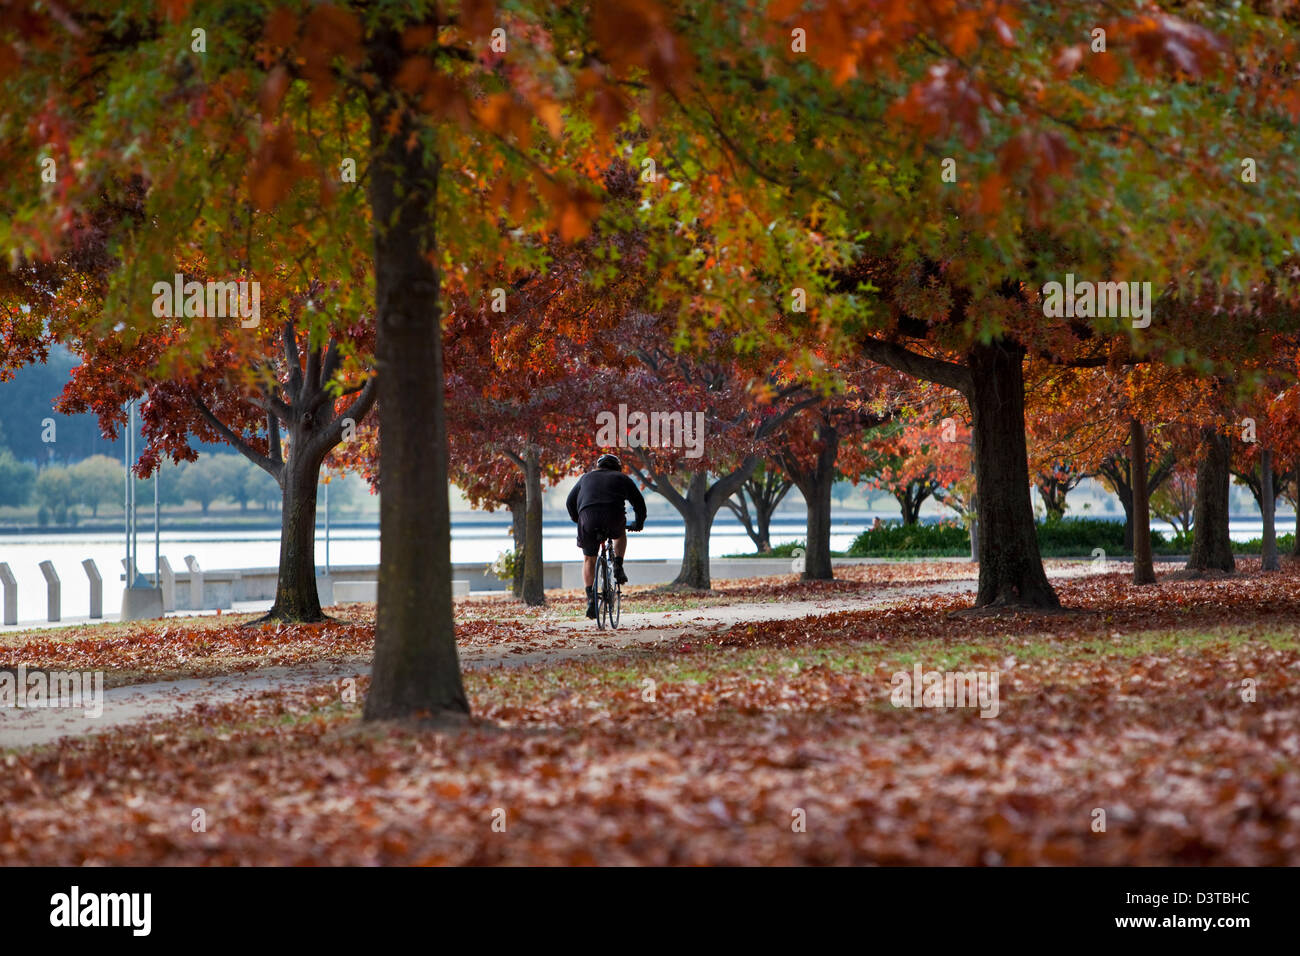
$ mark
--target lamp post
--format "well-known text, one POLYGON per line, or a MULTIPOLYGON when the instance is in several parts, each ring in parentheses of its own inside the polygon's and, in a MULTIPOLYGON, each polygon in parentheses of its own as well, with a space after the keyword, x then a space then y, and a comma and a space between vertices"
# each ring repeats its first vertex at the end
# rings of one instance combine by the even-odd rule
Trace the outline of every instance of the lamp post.
POLYGON ((138 541, 138 516, 137 489, 132 473, 133 466, 136 460, 136 405, 138 400, 133 400, 129 406, 129 445, 131 465, 128 469, 128 479, 131 489, 130 503, 131 507, 130 525, 131 529, 131 587, 142 587, 147 586, 138 569, 139 552, 138 541))
POLYGON ((134 566, 132 550, 132 503, 134 491, 131 470, 133 458, 134 412, 134 399, 127 403, 128 423, 125 436, 124 453, 125 476, 124 483, 124 532, 126 544, 125 565, 125 579, 127 588, 134 586, 134 566))
POLYGON ((325 484, 324 495, 325 527, 325 565, 326 575, 330 574, 330 482, 327 480, 325 484))
POLYGON ((160 467, 155 470, 154 479, 154 521, 155 555, 154 588, 161 587, 160 576, 160 496, 159 485, 161 469, 160 467))
POLYGON ((136 484, 133 478, 132 469, 136 459, 136 399, 132 399, 127 406, 127 429, 124 455, 126 468, 124 493, 126 552, 126 585, 123 594, 121 621, 163 617, 164 612, 159 570, 158 507, 159 503, 157 479, 155 479, 155 568, 153 585, 138 571, 138 517, 136 513, 136 484))

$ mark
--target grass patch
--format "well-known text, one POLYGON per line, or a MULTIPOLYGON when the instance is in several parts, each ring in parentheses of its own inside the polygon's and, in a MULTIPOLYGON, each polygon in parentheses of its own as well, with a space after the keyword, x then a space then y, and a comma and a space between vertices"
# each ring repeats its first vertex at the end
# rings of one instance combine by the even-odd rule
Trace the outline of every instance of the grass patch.
POLYGON ((1004 635, 979 643, 929 638, 898 643, 848 641, 813 647, 728 648, 706 643, 684 661, 669 651, 644 649, 625 654, 490 672, 468 672, 465 679, 471 696, 485 703, 525 705, 530 694, 557 687, 574 692, 591 693, 603 688, 633 690, 650 678, 660 687, 677 684, 706 684, 717 680, 779 679, 820 667, 833 673, 868 674, 911 670, 918 662, 927 670, 997 669, 1000 662, 1012 656, 1019 662, 1051 661, 1056 666, 1107 659, 1122 660, 1163 654, 1198 654, 1215 648, 1231 650, 1260 644, 1276 650, 1300 651, 1300 629, 1259 632, 1227 625, 1219 627, 1151 631, 1085 640, 1056 638, 1053 634, 1004 635))

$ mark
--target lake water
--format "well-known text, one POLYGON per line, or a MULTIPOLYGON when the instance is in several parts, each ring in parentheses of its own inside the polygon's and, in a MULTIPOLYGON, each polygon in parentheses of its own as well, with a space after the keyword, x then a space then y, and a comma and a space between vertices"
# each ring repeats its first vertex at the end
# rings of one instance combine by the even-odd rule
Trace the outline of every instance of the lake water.
MULTIPOLYGON (((120 609, 123 583, 120 579, 125 551, 123 535, 99 532, 47 535, 0 535, 0 561, 8 562, 18 582, 18 616, 20 621, 44 620, 46 593, 39 562, 51 559, 62 583, 62 616, 66 619, 84 617, 89 613, 89 588, 81 560, 94 559, 104 580, 104 610, 112 615, 120 609)), ((177 573, 186 570, 184 556, 193 555, 204 569, 248 569, 278 566, 279 532, 271 529, 263 531, 164 532, 161 536, 161 552, 177 573)), ((453 522, 451 550, 452 563, 490 563, 502 551, 512 547, 508 515, 497 521, 494 516, 453 522)), ((336 528, 331 530, 328 559, 331 566, 374 565, 379 561, 378 528, 336 528)), ((647 531, 630 536, 629 559, 680 559, 683 545, 682 525, 665 517, 653 516, 647 531)), ((742 526, 728 513, 718 515, 710 541, 711 556, 752 552, 753 547, 742 526)), ((545 560, 577 560, 574 527, 566 517, 544 522, 543 554, 545 560)), ((845 550, 856 535, 873 522, 875 514, 856 512, 833 519, 831 548, 845 550)), ((803 517, 781 516, 772 521, 772 544, 801 540, 806 535, 803 517)), ((154 542, 152 534, 140 533, 138 566, 147 576, 154 571, 154 542)), ((1234 539, 1247 540, 1262 535, 1259 520, 1233 520, 1231 532, 1234 539)), ((323 530, 318 529, 316 557, 319 570, 325 571, 326 550, 323 530)), ((1278 520, 1279 533, 1291 530, 1291 521, 1278 520)), ((1155 530, 1170 530, 1154 522, 1155 530)), ((897 515, 881 514, 883 520, 897 515)))

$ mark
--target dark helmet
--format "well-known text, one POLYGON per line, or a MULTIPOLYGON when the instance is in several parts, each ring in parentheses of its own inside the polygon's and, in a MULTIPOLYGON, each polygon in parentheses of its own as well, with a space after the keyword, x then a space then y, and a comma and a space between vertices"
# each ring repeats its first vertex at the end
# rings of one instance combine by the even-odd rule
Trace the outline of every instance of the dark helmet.
POLYGON ((622 471, 622 467, 620 459, 615 455, 606 453, 600 456, 596 462, 597 468, 622 471))

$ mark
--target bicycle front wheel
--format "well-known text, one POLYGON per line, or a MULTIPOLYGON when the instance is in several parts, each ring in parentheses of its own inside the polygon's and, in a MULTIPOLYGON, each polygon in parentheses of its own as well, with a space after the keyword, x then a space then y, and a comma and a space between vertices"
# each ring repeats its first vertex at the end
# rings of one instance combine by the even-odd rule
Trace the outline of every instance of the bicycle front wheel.
POLYGON ((602 554, 596 562, 595 573, 593 584, 593 592, 596 609, 596 625, 598 629, 604 629, 604 618, 607 612, 608 562, 602 554))
POLYGON ((606 578, 610 583, 610 590, 606 607, 610 627, 615 629, 618 627, 621 611, 621 585, 613 578, 612 573, 608 573, 606 578))

